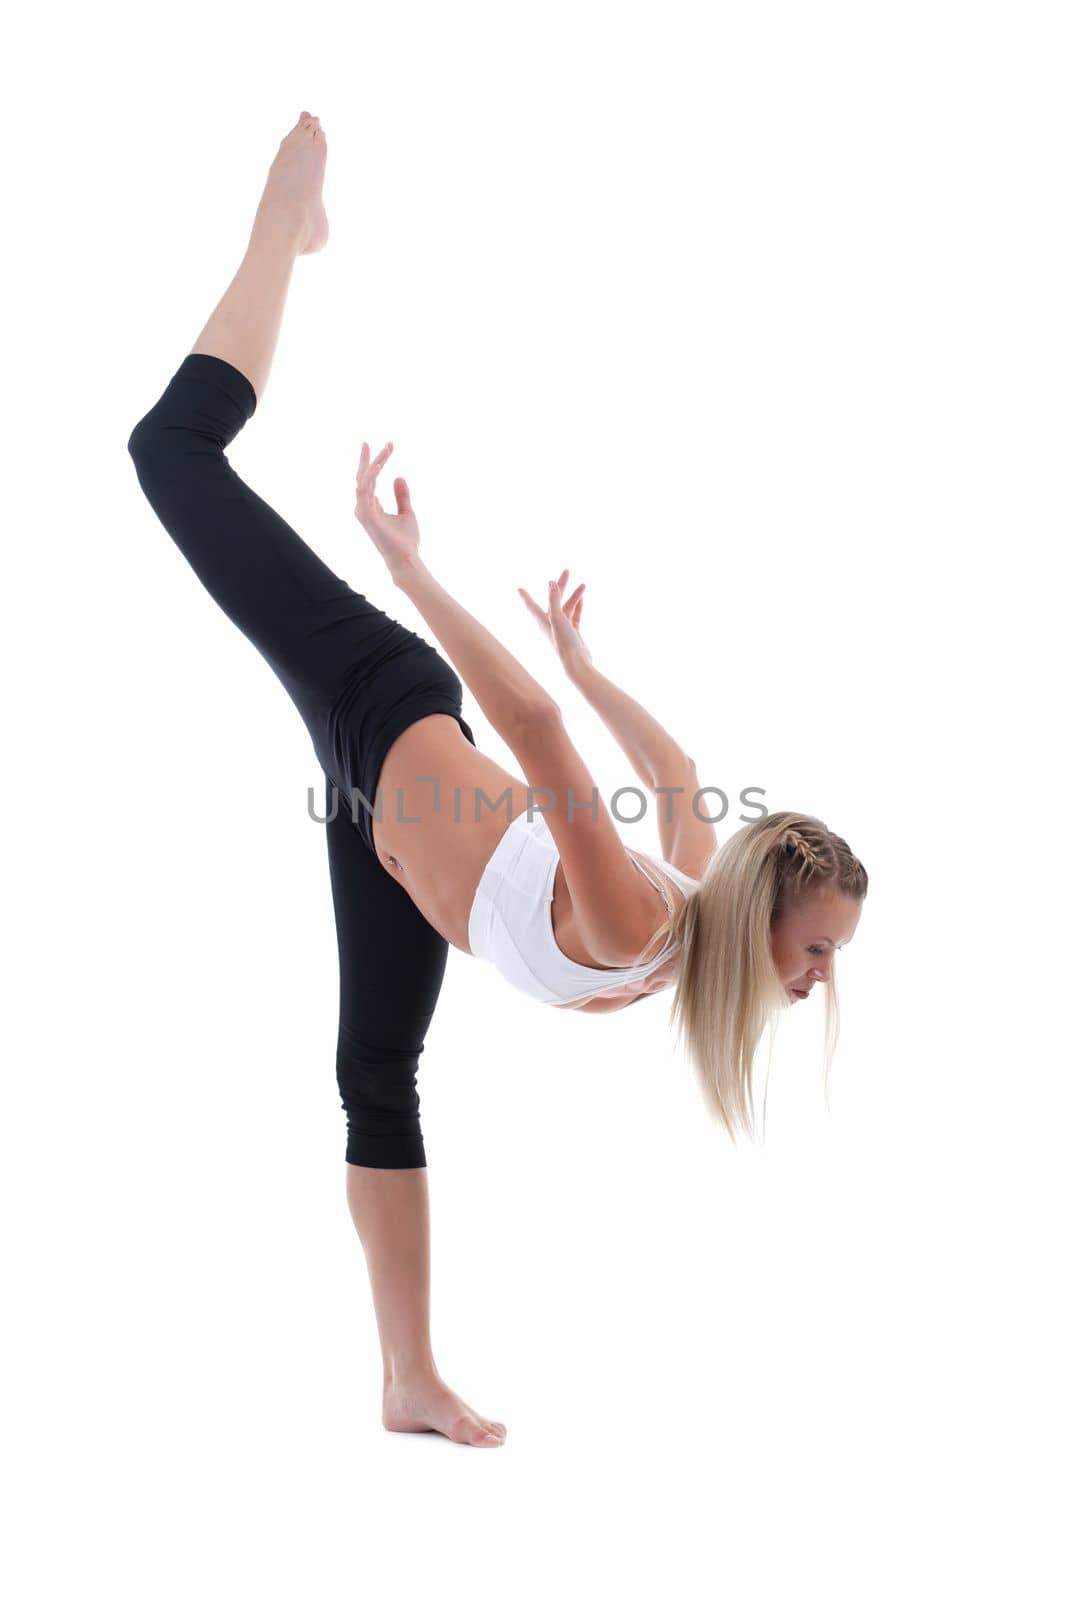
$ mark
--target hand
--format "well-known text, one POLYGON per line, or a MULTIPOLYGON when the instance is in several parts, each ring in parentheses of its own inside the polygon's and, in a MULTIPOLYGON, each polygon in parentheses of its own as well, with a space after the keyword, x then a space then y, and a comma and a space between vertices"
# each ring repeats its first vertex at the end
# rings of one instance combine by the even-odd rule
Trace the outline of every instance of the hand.
POLYGON ((382 555, 393 577, 417 555, 420 538, 417 522, 412 510, 408 486, 403 478, 396 478, 393 485, 399 514, 387 513, 375 494, 378 473, 394 447, 390 441, 372 462, 369 458, 369 446, 363 442, 359 459, 355 514, 382 555))
POLYGON ((548 610, 542 610, 520 586, 518 592, 557 651, 568 676, 572 676, 584 666, 592 665, 592 657, 585 641, 579 632, 585 584, 581 584, 565 602, 561 597, 569 574, 569 569, 564 569, 557 583, 550 580, 548 610))

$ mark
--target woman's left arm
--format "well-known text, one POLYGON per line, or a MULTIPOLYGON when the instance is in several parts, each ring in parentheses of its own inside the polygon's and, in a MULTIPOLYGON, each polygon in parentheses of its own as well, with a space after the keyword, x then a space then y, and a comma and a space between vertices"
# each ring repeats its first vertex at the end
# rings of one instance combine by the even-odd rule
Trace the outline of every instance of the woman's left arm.
POLYGON ((645 787, 650 789, 676 782, 680 773, 688 773, 693 764, 684 749, 645 707, 590 663, 576 663, 568 672, 568 676, 599 716, 629 760, 645 787))
POLYGON ((591 665, 580 665, 567 675, 597 712, 631 762, 643 785, 655 794, 659 836, 664 859, 699 880, 718 845, 714 826, 697 803, 701 788, 695 762, 640 703, 591 665))
POLYGON ((497 732, 511 746, 516 728, 546 709, 561 710, 548 692, 495 637, 444 588, 416 555, 398 568, 393 575, 393 582, 411 599, 447 653, 464 682, 497 732))
POLYGON ((540 608, 523 588, 518 591, 556 650, 567 676, 602 719, 647 789, 676 782, 679 774, 689 775, 692 763, 684 750, 665 728, 638 702, 594 666, 589 648, 580 630, 585 584, 580 584, 565 602, 562 592, 570 571, 565 568, 558 582, 549 580, 548 608, 540 608))
POLYGON ((570 571, 565 568, 558 581, 550 581, 548 609, 539 608, 525 590, 518 591, 557 651, 566 674, 597 713, 631 763, 644 786, 656 794, 657 820, 664 859, 699 879, 717 846, 714 826, 695 805, 701 789, 694 761, 649 711, 593 665, 589 648, 580 631, 585 584, 579 585, 565 602, 562 592, 570 571))

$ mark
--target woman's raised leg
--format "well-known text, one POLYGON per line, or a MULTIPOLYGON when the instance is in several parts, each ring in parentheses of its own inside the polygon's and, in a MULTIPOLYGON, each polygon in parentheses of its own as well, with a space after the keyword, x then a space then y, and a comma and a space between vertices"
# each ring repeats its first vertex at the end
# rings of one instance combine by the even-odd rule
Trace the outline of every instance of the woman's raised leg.
POLYGON ((350 790, 345 764, 352 744, 334 713, 344 691, 354 683, 356 691, 384 654, 396 652, 413 635, 334 573, 274 508, 255 493, 233 469, 225 452, 257 409, 272 362, 296 255, 320 248, 328 233, 321 195, 325 146, 316 121, 305 113, 280 145, 261 197, 245 259, 200 335, 154 405, 133 428, 128 445, 142 489, 163 525, 219 606, 266 658, 302 714, 322 769, 350 790))
POLYGON ((296 125, 281 141, 260 199, 246 253, 230 285, 189 353, 213 355, 232 364, 245 374, 261 402, 272 365, 295 258, 322 249, 328 238, 328 224, 322 199, 327 147, 318 119, 303 111, 296 125))

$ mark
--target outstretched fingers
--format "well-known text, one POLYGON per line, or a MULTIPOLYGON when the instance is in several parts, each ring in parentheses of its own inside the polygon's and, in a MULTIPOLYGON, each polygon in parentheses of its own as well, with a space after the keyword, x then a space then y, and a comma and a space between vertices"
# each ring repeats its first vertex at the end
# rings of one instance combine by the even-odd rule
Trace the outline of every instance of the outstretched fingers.
POLYGON ((561 599, 564 584, 561 578, 555 593, 555 599, 563 613, 569 620, 574 621, 576 608, 580 609, 585 583, 579 585, 572 595, 565 602, 561 599))
POLYGON ((519 587, 518 591, 530 611, 542 625, 547 626, 549 618, 546 612, 536 604, 524 588, 519 587))
POLYGON ((563 613, 576 626, 580 615, 586 585, 582 582, 566 601, 562 601, 562 592, 569 574, 569 569, 564 569, 557 581, 549 580, 549 601, 547 610, 538 606, 525 589, 519 586, 518 592, 529 610, 545 628, 549 628, 553 609, 557 604, 563 613))
POLYGON ((371 462, 369 459, 369 445, 364 441, 361 450, 357 477, 357 481, 361 486, 365 485, 369 490, 373 490, 380 470, 393 448, 392 441, 387 444, 371 462))

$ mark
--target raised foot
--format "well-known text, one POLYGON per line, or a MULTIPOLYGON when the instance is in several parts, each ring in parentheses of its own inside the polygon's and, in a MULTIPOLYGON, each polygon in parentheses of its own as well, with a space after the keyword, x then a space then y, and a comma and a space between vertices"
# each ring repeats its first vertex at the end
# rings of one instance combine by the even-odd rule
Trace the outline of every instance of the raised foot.
POLYGON ((412 1432, 437 1431, 456 1443, 495 1447, 505 1443, 507 1430, 503 1424, 483 1418, 471 1408, 443 1381, 430 1377, 415 1383, 386 1385, 383 1397, 382 1426, 391 1431, 412 1432))
POLYGON ((260 204, 260 214, 268 213, 271 218, 282 218, 297 231, 299 255, 323 249, 329 237, 329 225, 322 199, 322 192, 327 152, 326 137, 317 118, 303 111, 298 122, 282 140, 270 169, 260 204))

